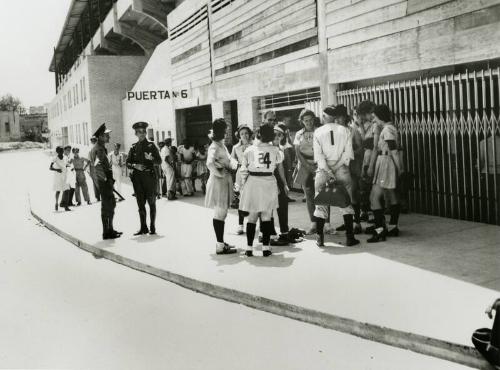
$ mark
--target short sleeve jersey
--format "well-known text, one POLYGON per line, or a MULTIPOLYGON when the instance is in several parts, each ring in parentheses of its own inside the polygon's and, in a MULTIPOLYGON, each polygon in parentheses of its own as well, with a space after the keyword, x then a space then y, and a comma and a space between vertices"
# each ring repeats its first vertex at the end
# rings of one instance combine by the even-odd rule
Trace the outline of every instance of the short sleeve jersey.
POLYGON ((251 172, 273 173, 279 163, 283 162, 284 157, 283 153, 279 148, 267 143, 262 143, 260 142, 249 147, 244 153, 243 165, 251 172))
POLYGON ((307 157, 312 159, 314 154, 313 145, 314 131, 305 131, 305 129, 301 129, 296 133, 295 138, 293 144, 299 147, 299 152, 307 157))
POLYGON ((389 124, 385 124, 380 134, 380 137, 378 143, 378 150, 382 151, 383 152, 387 152, 389 151, 389 147, 387 141, 395 141, 397 146, 399 146, 397 130, 395 126, 391 123, 389 124))

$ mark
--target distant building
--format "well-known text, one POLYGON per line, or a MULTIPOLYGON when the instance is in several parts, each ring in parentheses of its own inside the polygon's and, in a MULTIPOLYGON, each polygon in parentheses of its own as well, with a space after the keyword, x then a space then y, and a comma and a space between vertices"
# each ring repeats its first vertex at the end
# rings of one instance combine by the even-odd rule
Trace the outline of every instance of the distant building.
POLYGON ((18 112, 12 111, 0 111, 0 141, 14 141, 20 139, 20 120, 18 112))
POLYGON ((41 114, 46 114, 47 112, 47 108, 44 106, 30 106, 29 109, 29 113, 30 115, 41 114))
MULTIPOLYGON (((19 118, 20 124, 19 122, 21 137, 22 139, 34 141, 40 141, 43 136, 49 132, 48 127, 48 120, 47 113, 32 113, 28 114, 20 115, 19 118)), ((39 107, 30 107, 30 113, 32 110, 32 108, 41 108, 39 107)))

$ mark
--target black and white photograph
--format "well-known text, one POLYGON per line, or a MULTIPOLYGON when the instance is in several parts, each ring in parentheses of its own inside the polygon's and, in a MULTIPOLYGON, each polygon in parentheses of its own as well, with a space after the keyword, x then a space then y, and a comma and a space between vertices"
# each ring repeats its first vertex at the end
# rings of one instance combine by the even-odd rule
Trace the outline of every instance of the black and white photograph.
POLYGON ((0 369, 183 370, 500 370, 500 0, 0 0, 0 369))

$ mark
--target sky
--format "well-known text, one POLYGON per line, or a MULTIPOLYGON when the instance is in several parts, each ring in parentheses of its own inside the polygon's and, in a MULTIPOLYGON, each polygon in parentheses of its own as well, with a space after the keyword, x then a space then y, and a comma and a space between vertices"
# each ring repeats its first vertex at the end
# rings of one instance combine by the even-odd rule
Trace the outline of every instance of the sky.
POLYGON ((21 99, 23 107, 38 106, 50 102, 55 94, 55 79, 54 74, 48 71, 54 48, 59 38, 71 0, 0 0, 0 96, 9 93, 21 99))

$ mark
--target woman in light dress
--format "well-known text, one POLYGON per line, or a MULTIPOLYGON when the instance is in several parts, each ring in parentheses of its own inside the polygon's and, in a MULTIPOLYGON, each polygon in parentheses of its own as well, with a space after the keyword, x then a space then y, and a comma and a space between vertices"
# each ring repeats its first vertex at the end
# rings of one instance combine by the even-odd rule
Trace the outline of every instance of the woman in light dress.
MULTIPOLYGON (((59 203, 59 197, 62 192, 69 189, 67 178, 67 161, 64 155, 64 149, 59 146, 56 149, 56 156, 52 161, 50 165, 49 170, 54 171, 53 182, 53 191, 55 191, 55 211, 58 211, 59 203)), ((64 208, 67 211, 71 211, 66 204, 64 208)))
POLYGON ((207 156, 207 166, 210 171, 210 175, 207 184, 205 199, 205 206, 214 209, 213 226, 217 241, 216 244, 216 254, 231 254, 237 252, 235 248, 224 242, 224 233, 225 221, 233 195, 233 183, 231 171, 236 169, 237 163, 230 155, 224 143, 224 139, 226 135, 227 125, 224 119, 217 119, 213 122, 211 136, 212 142, 208 149, 207 156))

